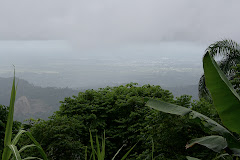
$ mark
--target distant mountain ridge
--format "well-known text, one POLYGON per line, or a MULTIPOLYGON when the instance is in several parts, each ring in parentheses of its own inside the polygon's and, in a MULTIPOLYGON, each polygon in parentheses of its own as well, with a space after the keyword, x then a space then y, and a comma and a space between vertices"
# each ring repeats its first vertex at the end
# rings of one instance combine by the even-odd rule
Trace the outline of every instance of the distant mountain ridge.
MULTIPOLYGON (((57 110, 58 110, 60 105, 59 101, 63 101, 65 97, 70 97, 74 95, 76 95, 81 91, 79 90, 75 90, 68 88, 64 88, 46 87, 46 88, 35 86, 31 84, 25 80, 16 78, 16 80, 18 83, 17 93, 16 95, 15 110, 14 119, 17 120, 22 121, 26 119, 33 118, 39 118, 46 119, 50 116, 57 110)), ((0 104, 5 105, 9 105, 10 96, 12 83, 12 78, 0 78, 0 104)))
MULTIPOLYGON (((59 101, 63 101, 65 97, 71 97, 74 95, 78 95, 78 93, 86 90, 85 88, 76 90, 69 88, 44 87, 35 86, 27 81, 25 80, 16 78, 18 85, 15 106, 15 110, 14 119, 19 121, 23 121, 26 119, 32 118, 37 119, 37 118, 46 119, 59 109, 60 104, 59 101)), ((12 78, 0 78, 0 104, 8 106, 10 98, 12 83, 12 78)), ((174 96, 180 96, 184 94, 191 95, 194 99, 198 99, 197 93, 198 93, 197 89, 197 85, 188 85, 190 86, 174 87, 162 87, 168 90, 173 93, 174 96)), ((88 89, 93 89, 91 88, 97 89, 96 86, 89 87, 88 89)))

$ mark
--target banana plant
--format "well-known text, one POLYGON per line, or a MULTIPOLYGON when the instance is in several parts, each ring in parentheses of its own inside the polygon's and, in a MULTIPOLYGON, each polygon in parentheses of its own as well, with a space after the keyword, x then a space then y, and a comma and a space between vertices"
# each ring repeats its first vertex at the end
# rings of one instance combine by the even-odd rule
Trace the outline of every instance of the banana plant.
MULTIPOLYGON (((208 117, 189 108, 187 108, 173 104, 153 99, 148 99, 146 105, 154 109, 167 113, 183 116, 189 116, 189 118, 195 120, 205 127, 217 134, 191 140, 186 146, 186 148, 189 148, 196 144, 202 145, 216 152, 220 152, 225 149, 225 154, 218 156, 221 157, 226 156, 230 156, 236 159, 236 157, 240 157, 240 141, 231 133, 234 132, 240 135, 240 97, 219 67, 211 55, 207 52, 204 57, 203 60, 204 76, 205 74, 206 85, 212 97, 214 105, 224 126, 221 125, 216 122, 208 117)), ((192 160, 197 158, 191 157, 186 157, 187 159, 192 160)))
POLYGON ((48 160, 47 159, 47 157, 45 153, 40 145, 34 138, 31 134, 30 132, 24 130, 20 130, 17 134, 12 141, 12 130, 13 122, 14 108, 16 93, 17 88, 15 84, 15 68, 14 70, 14 74, 12 88, 10 100, 9 110, 6 128, 5 133, 4 144, 4 148, 2 156, 2 160, 10 160, 8 159, 17 160, 38 159, 48 160), (27 157, 23 159, 21 158, 20 153, 26 149, 30 148, 32 147, 36 147, 40 153, 42 157, 43 158, 33 157, 27 157), (23 146, 18 150, 17 146, 18 141, 23 134, 25 134, 32 140, 33 144, 23 146))

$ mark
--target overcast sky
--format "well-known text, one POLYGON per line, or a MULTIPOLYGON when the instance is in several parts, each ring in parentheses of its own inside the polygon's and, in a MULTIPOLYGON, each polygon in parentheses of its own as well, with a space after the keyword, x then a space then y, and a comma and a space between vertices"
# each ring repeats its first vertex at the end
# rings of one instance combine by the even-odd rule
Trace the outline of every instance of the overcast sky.
POLYGON ((69 41, 76 46, 80 48, 84 47, 91 48, 99 46, 122 45, 127 44, 158 43, 162 41, 187 41, 206 44, 210 44, 215 41, 227 38, 240 42, 240 23, 239 19, 240 11, 240 0, 41 0, 37 1, 33 0, 14 0, 8 1, 0 0, 0 40, 65 40, 69 41))
MULTIPOLYGON (((175 59, 174 63, 183 59, 181 63, 188 67, 201 68, 201 60, 205 50, 210 44, 223 39, 232 39, 240 43, 240 0, 0 0, 0 72, 12 71, 12 64, 14 64, 19 71, 41 70, 48 71, 63 71, 53 65, 57 63, 57 58, 64 62, 68 62, 67 58, 71 59, 68 64, 70 68, 64 67, 67 71, 70 82, 78 72, 70 74, 73 60, 85 57, 96 58, 112 57, 116 59, 141 59, 145 60, 150 59, 149 63, 156 60, 160 57, 175 59)), ((94 75, 96 70, 95 68, 91 71, 82 69, 90 75, 94 75)), ((46 77, 44 74, 42 78, 36 77, 40 81, 46 77)), ((69 84, 65 81, 58 81, 62 84, 69 84)), ((51 81, 56 82, 53 80, 46 81, 47 85, 51 81)), ((100 74, 105 73, 104 69, 100 74)), ((113 76, 109 72, 109 77, 113 76)), ((95 80, 99 78, 91 78, 95 80)))

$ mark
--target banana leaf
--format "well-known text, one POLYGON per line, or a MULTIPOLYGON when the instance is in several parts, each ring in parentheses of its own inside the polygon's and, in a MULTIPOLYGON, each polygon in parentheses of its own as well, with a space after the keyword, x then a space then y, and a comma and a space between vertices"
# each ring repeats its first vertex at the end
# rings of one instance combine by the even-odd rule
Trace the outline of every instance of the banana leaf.
POLYGON ((207 52, 204 57, 203 60, 204 73, 206 82, 206 85, 211 94, 213 101, 215 107, 225 127, 229 129, 231 131, 240 134, 240 97, 236 91, 234 89, 223 72, 220 69, 215 61, 209 53, 207 52))
POLYGON ((161 111, 167 113, 183 116, 189 116, 189 119, 192 119, 197 121, 198 122, 199 122, 205 127, 217 133, 225 138, 227 138, 226 139, 228 143, 228 147, 235 153, 234 149, 235 150, 240 148, 240 145, 238 141, 231 132, 221 125, 215 121, 204 115, 200 113, 190 109, 191 108, 186 108, 181 106, 169 103, 158 100, 152 99, 148 99, 146 106, 148 106, 159 111, 161 111))
POLYGON ((187 160, 200 160, 200 159, 188 156, 187 157, 186 156, 187 160))
POLYGON ((206 127, 210 129, 210 130, 218 133, 223 136, 226 135, 233 136, 228 130, 221 125, 219 124, 215 121, 204 115, 189 108, 184 107, 166 102, 165 102, 158 100, 152 99, 148 99, 146 106, 150 106, 149 107, 162 112, 173 114, 177 115, 184 116, 188 115, 190 119, 196 119, 200 120, 201 124, 206 127))
POLYGON ((211 135, 213 136, 207 136, 199 138, 192 139, 186 146, 186 149, 191 147, 196 144, 198 144, 206 147, 216 152, 219 152, 224 149, 228 146, 226 139, 224 137, 215 135, 211 135))

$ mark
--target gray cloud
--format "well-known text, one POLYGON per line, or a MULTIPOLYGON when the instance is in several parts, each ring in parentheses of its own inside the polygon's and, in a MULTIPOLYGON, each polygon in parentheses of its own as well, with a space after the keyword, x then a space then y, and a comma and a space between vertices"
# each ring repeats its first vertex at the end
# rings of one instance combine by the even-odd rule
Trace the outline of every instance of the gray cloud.
POLYGON ((240 42, 240 32, 238 31, 240 27, 239 17, 240 11, 239 9, 240 1, 234 0, 203 0, 199 1, 187 0, 120 0, 116 1, 110 0, 93 0, 89 1, 77 0, 44 0, 38 1, 26 0, 16 1, 0 1, 0 40, 40 40, 59 39, 68 40, 77 46, 81 47, 85 46, 92 47, 99 45, 119 44, 128 43, 155 43, 161 41, 194 41, 208 44, 223 38, 230 38, 240 42))

